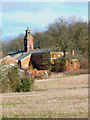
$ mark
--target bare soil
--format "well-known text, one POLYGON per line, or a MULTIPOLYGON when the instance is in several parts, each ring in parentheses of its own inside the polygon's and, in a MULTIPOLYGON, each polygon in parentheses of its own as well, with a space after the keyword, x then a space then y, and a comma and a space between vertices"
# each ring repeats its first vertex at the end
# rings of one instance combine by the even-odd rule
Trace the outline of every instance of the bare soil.
POLYGON ((60 75, 51 76, 51 78, 50 79, 42 80, 37 80, 34 82, 34 86, 33 91, 25 93, 24 92, 20 93, 6 93, 2 94, 2 117, 5 118, 88 118, 88 75, 86 74, 84 75, 80 75, 69 77, 62 77, 62 79, 60 75))

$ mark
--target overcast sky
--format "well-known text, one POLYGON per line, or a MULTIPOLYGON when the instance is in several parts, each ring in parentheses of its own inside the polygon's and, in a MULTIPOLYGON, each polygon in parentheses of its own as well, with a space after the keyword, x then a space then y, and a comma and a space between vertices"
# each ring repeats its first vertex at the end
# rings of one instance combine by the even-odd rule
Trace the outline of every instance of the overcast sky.
POLYGON ((38 31, 43 31, 47 29, 48 24, 54 22, 56 19, 62 17, 60 16, 65 16, 63 17, 67 18, 71 16, 76 16, 78 18, 82 18, 82 20, 87 21, 88 19, 88 2, 67 2, 69 3, 63 2, 4 2, 6 3, 2 3, 2 33, 2 40, 4 40, 10 37, 14 37, 20 34, 21 33, 25 33, 26 28, 29 27, 31 30, 31 32, 38 31))

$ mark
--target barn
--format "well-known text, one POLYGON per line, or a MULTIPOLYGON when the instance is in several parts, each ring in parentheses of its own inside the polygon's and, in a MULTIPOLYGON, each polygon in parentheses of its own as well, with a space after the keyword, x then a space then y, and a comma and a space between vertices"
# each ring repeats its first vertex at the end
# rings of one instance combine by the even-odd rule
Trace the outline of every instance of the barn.
POLYGON ((74 52, 74 49, 73 52, 71 54, 67 54, 65 58, 64 57, 64 56, 57 58, 54 62, 54 66, 57 66, 58 63, 60 67, 60 70, 61 72, 66 70, 67 71, 73 70, 77 70, 81 69, 81 62, 83 61, 87 61, 87 58, 86 57, 81 55, 80 53, 74 52))
POLYGON ((41 70, 42 69, 47 69, 47 67, 50 63, 50 50, 46 51, 48 50, 43 49, 40 49, 36 50, 30 51, 26 53, 18 58, 18 66, 23 69, 27 69, 34 68, 41 70))
MULTIPOLYGON (((33 37, 29 28, 28 26, 26 32, 24 39, 24 49, 23 51, 19 51, 14 53, 8 54, 11 56, 17 61, 19 68, 26 69, 33 69, 35 68, 39 70, 43 70, 48 69, 50 64, 53 64, 55 66, 57 65, 57 61, 62 61, 64 57, 64 55, 63 51, 59 51, 59 52, 52 49, 34 49, 33 37)), ((60 70, 64 69, 68 71, 69 70, 79 70, 80 68, 80 59, 82 59, 82 58, 81 54, 77 53, 74 54, 74 50, 72 50, 72 54, 68 54, 66 51, 65 55, 66 53, 66 59, 64 64, 62 64, 60 63, 59 67, 61 67, 60 70)))

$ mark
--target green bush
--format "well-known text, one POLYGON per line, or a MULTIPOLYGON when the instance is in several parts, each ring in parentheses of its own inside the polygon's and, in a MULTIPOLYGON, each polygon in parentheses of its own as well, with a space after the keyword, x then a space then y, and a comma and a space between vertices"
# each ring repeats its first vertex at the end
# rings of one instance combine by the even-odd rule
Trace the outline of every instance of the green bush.
POLYGON ((20 82, 20 80, 18 72, 18 68, 16 67, 11 67, 10 69, 9 67, 7 78, 8 76, 9 82, 10 87, 11 85, 12 92, 16 92, 19 86, 20 82))
POLYGON ((23 92, 29 92, 30 91, 33 84, 33 81, 35 80, 28 78, 22 78, 21 81, 21 88, 23 92))
POLYGON ((19 74, 19 71, 17 67, 10 67, 8 70, 7 72, 6 70, 7 74, 1 78, 2 88, 2 92, 22 92, 20 91, 26 92, 30 91, 33 85, 34 80, 30 75, 26 74, 25 74, 24 78, 21 78, 19 74))
POLYGON ((16 92, 20 92, 22 88, 22 85, 21 84, 17 84, 16 88, 16 92))
POLYGON ((56 60, 54 64, 54 70, 53 71, 58 73, 59 72, 64 72, 65 70, 65 60, 63 59, 61 60, 56 60))

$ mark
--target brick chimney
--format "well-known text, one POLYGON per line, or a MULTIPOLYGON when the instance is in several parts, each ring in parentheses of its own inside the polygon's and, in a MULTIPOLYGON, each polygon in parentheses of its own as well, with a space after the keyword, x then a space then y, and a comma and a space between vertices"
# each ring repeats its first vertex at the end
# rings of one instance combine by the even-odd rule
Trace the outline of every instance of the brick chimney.
POLYGON ((75 51, 73 49, 71 52, 72 55, 75 55, 75 51))

